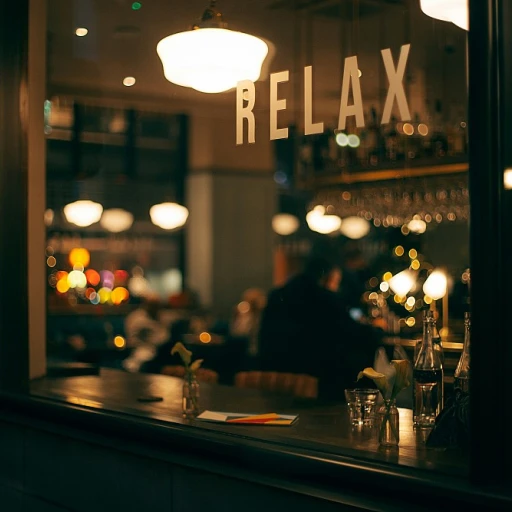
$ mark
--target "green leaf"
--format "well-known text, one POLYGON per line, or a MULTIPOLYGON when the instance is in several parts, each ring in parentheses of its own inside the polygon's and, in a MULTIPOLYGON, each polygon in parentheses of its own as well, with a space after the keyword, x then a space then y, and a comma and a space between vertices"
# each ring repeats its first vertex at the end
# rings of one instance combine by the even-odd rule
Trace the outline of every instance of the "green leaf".
POLYGON ((185 365, 187 366, 191 363, 192 352, 186 349, 182 342, 177 342, 173 347, 171 350, 171 355, 178 353, 182 360, 185 365))
POLYGON ((200 367, 204 360, 202 359, 197 359, 190 365, 189 370, 192 372, 196 371, 200 367))
POLYGON ((399 392, 406 388, 410 385, 409 376, 410 367, 409 365, 409 361, 405 360, 392 360, 391 363, 394 367, 396 371, 396 374, 393 388, 391 398, 395 398, 399 392))
POLYGON ((358 375, 357 380, 360 380, 363 376, 371 379, 379 390, 384 398, 385 398, 389 390, 389 385, 387 377, 384 374, 377 372, 371 367, 367 367, 362 371, 358 375))

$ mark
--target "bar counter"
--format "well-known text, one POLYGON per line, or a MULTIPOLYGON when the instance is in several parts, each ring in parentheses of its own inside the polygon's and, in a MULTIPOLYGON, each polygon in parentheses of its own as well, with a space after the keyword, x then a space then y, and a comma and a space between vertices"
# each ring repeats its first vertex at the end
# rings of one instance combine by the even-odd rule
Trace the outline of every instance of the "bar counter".
MULTIPOLYGON (((45 378, 32 382, 29 396, 3 394, 0 404, 0 428, 6 425, 13 436, 33 432, 22 443, 26 451, 43 453, 42 458, 63 459, 60 479, 68 479, 74 464, 83 464, 77 452, 86 458, 94 446, 102 446, 104 455, 90 467, 96 478, 105 478, 105 469, 123 453, 150 461, 158 469, 163 464, 170 465, 173 475, 186 473, 187 500, 207 504, 208 500, 203 496, 212 478, 219 478, 227 496, 240 492, 248 502, 243 511, 256 511, 267 504, 266 497, 278 491, 282 505, 299 510, 403 510, 427 510, 434 499, 448 508, 478 504, 487 510, 511 507, 512 499, 490 489, 477 489, 468 484, 467 456, 459 451, 426 449, 422 434, 413 430, 410 410, 400 408, 400 447, 392 450, 381 449, 371 428, 351 428, 346 405, 265 394, 260 391, 201 383, 201 409, 249 413, 272 412, 298 414, 300 420, 291 426, 248 426, 188 420, 181 418, 181 380, 173 377, 147 374, 129 374, 116 370, 102 369, 100 376, 45 378), (136 400, 145 395, 161 396, 163 401, 146 403, 136 400), (69 439, 73 439, 74 448, 70 450, 69 439), (52 440, 42 439, 40 431, 52 440), (218 476, 206 479, 205 474, 218 476)), ((57 491, 47 490, 56 485, 51 471, 38 491, 52 497, 57 491)), ((175 475, 173 482, 173 496, 178 496, 183 490, 175 475)), ((185 507, 158 508, 154 510, 196 510, 188 501, 185 507)), ((212 489, 210 500, 217 501, 216 494, 219 490, 212 489)), ((140 463, 134 464, 134 474, 141 473, 140 463)), ((105 485, 96 480, 86 488, 105 485)), ((37 458, 27 463, 42 465, 37 458)), ((127 510, 137 510, 131 501, 127 510)), ((69 486, 77 487, 76 480, 71 480, 69 486)), ((116 467, 112 472, 125 471, 116 467)), ((152 484, 145 490, 150 494, 152 484)))

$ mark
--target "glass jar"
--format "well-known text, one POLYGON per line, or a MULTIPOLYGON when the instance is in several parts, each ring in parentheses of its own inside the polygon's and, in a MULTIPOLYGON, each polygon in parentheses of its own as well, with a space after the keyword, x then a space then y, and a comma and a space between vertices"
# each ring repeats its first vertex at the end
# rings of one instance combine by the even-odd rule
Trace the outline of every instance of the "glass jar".
POLYGON ((185 374, 183 385, 183 395, 182 399, 183 417, 189 419, 195 418, 199 413, 199 405, 200 387, 194 372, 189 372, 185 374))
POLYGON ((385 399, 383 405, 382 403, 377 412, 377 424, 378 440, 380 445, 386 447, 396 447, 399 443, 399 413, 396 404, 396 400, 385 399))

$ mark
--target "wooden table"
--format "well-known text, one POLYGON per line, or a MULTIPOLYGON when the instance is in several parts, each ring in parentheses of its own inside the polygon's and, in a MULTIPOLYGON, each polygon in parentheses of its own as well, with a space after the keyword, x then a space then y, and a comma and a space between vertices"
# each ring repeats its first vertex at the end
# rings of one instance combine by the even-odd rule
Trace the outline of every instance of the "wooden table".
POLYGON ((62 378, 45 378, 34 381, 31 386, 31 394, 38 397, 55 399, 88 408, 109 410, 128 415, 133 415, 161 423, 172 423, 249 439, 254 439, 284 446, 300 446, 323 454, 351 456, 370 461, 383 462, 419 469, 429 469, 455 476, 465 476, 468 467, 466 455, 457 451, 425 448, 425 435, 424 431, 415 431, 412 426, 412 411, 400 408, 400 444, 398 449, 384 449, 379 447, 374 429, 367 427, 351 427, 346 405, 272 395, 253 390, 201 383, 201 395, 200 404, 202 409, 248 413, 277 412, 287 414, 299 414, 299 421, 290 427, 229 425, 182 419, 181 413, 182 379, 162 375, 130 374, 116 370, 102 369, 99 376, 86 376, 62 378), (162 402, 139 402, 136 398, 147 395, 162 396, 162 402))

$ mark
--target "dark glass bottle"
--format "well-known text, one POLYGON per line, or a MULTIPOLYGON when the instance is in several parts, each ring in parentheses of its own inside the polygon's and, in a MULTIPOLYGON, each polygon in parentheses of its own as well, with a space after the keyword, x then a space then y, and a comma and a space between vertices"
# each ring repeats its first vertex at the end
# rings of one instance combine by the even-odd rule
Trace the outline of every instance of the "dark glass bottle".
POLYGON ((377 113, 375 108, 371 106, 370 113, 370 117, 367 134, 366 135, 366 145, 368 152, 368 160, 369 166, 378 166, 382 159, 382 134, 377 119, 377 113))
POLYGON ((414 366, 413 375, 413 419, 415 427, 424 428, 433 427, 437 415, 441 412, 443 400, 443 381, 444 373, 442 363, 440 359, 438 351, 434 349, 433 339, 434 325, 435 324, 432 310, 424 312, 424 323, 422 344, 414 366))
POLYGON ((464 319, 464 341, 463 350, 455 371, 454 374, 454 389, 459 389, 468 394, 470 390, 470 336, 471 326, 470 313, 466 311, 464 319))

